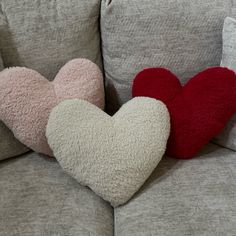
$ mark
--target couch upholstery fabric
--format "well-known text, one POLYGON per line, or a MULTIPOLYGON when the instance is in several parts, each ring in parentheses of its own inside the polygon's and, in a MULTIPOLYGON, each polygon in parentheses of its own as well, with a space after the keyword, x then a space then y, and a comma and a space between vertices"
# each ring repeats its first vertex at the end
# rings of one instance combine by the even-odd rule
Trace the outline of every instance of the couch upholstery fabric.
POLYGON ((228 15, 235 15, 236 6, 235 1, 227 0, 202 0, 198 1, 180 0, 146 0, 142 1, 136 0, 102 0, 101 26, 102 40, 108 106, 108 110, 113 110, 131 98, 131 87, 133 79, 138 72, 147 67, 165 67, 169 69, 179 77, 183 84, 189 78, 208 67, 220 65, 222 42, 222 31, 224 18, 228 15))
POLYGON ((92 235, 99 236, 113 236, 113 209, 105 202, 90 190, 81 186, 73 179, 62 170, 56 160, 33 153, 29 153, 18 158, 14 158, 0 162, 0 236, 7 236, 19 235, 30 236, 49 236, 56 235, 79 236, 88 236, 92 235))
POLYGON ((210 143, 197 158, 186 161, 182 161, 164 157, 151 177, 133 199, 126 205, 115 209, 115 236, 147 236, 152 235, 171 236, 173 235, 178 236, 189 235, 196 236, 205 235, 209 236, 224 235, 230 236, 236 234, 236 185, 235 181, 236 177, 236 154, 230 150, 222 148, 210 143))
MULTIPOLYGON (((6 159, 10 157, 19 155, 27 151, 29 149, 26 147, 17 140, 14 136, 12 132, 8 129, 4 123, 0 121, 0 160, 2 160, 6 159)), ((4 69, 2 59, 0 53, 0 71, 2 71, 4 69)), ((0 36, 1 38, 1 34, 0 36)))
MULTIPOLYGON (((230 18, 232 17, 227 17, 224 22, 223 35, 223 46, 222 57, 221 66, 223 67, 227 67, 235 71, 236 71, 236 19, 230 18)), ((223 146, 231 149, 235 151, 236 151, 236 115, 234 115, 225 128, 221 134, 214 139, 214 143, 215 142, 223 146)))
POLYGON ((50 80, 54 78, 59 69, 69 60, 75 58, 87 58, 101 66, 100 45, 100 36, 98 30, 99 24, 100 0, 91 0, 87 1, 81 0, 73 0, 69 1, 61 0, 0 0, 0 33, 1 37, 0 46, 5 67, 14 66, 24 66, 37 71, 50 80))
POLYGON ((0 161, 11 157, 17 156, 24 153, 28 151, 29 149, 18 141, 14 136, 13 134, 6 126, 3 122, 0 122, 0 161))

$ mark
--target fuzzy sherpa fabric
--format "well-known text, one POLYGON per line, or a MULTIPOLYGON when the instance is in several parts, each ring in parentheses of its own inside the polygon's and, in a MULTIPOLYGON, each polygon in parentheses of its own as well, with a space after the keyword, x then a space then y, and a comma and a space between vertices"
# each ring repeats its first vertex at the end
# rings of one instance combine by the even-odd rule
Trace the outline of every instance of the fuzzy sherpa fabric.
POLYGON ((64 101, 54 108, 51 113, 48 121, 46 134, 48 139, 48 142, 53 151, 55 156, 64 170, 77 180, 83 185, 87 186, 114 206, 126 203, 140 187, 153 171, 161 159, 165 151, 170 129, 170 120, 168 111, 166 107, 162 102, 149 98, 135 98, 127 103, 112 117, 108 115, 95 106, 85 101, 76 99, 64 101))
POLYGON ((47 121, 52 108, 65 99, 76 98, 84 99, 92 103, 101 108, 104 108, 104 96, 103 79, 102 74, 97 65, 86 59, 74 59, 61 68, 54 81, 50 82, 40 74, 35 71, 30 69, 17 67, 6 69, 0 73, 0 118, 13 132, 16 138, 18 138, 21 142, 37 152, 43 153, 48 155, 52 155, 52 152, 47 143, 45 134, 47 121))
POLYGON ((205 70, 194 77, 183 87, 177 77, 168 70, 161 68, 152 68, 144 70, 137 75, 133 84, 133 96, 146 96, 158 99, 164 102, 168 107, 171 117, 171 132, 167 149, 167 154, 176 158, 187 159, 194 157, 202 148, 206 144, 215 136, 221 132, 231 117, 236 111, 236 73, 226 68, 216 67, 205 70))

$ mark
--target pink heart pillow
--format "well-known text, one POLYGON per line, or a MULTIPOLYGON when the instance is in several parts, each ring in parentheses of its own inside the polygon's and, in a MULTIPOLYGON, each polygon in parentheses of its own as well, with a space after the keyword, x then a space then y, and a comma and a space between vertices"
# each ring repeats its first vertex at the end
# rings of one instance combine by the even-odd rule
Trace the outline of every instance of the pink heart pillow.
POLYGON ((12 131, 17 139, 35 151, 52 156, 53 154, 47 142, 45 134, 47 122, 52 109, 63 100, 76 98, 86 100, 103 109, 104 107, 104 94, 103 77, 101 72, 97 65, 86 59, 74 59, 66 64, 59 72, 53 81, 51 82, 37 72, 33 70, 25 68, 17 67, 6 69, 0 73, 0 118, 12 131))

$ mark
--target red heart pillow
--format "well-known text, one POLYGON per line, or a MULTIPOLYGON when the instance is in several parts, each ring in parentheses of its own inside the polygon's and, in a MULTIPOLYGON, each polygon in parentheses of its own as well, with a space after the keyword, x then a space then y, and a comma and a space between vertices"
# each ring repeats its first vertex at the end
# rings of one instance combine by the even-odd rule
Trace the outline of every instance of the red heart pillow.
POLYGON ((226 68, 219 67, 215 67, 206 70, 198 74, 190 80, 183 88, 177 77, 167 69, 159 68, 154 68, 146 69, 139 73, 134 80, 133 87, 133 97, 140 96, 145 96, 158 99, 165 103, 169 110, 171 117, 171 134, 168 142, 167 151, 167 155, 182 159, 189 159, 196 155, 205 144, 206 144, 223 129, 227 122, 236 111, 236 74, 232 71, 226 68))

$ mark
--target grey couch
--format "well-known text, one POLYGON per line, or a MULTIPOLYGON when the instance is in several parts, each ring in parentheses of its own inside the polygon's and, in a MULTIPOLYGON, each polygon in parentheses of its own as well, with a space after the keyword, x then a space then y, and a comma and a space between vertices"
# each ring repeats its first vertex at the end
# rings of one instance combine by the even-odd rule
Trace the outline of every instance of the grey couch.
MULTIPOLYGON (((116 109, 123 103, 130 99, 130 90, 133 77, 140 69, 150 66, 165 66, 177 73, 184 82, 195 73, 209 66, 216 66, 220 64, 222 43, 221 36, 223 21, 226 16, 236 16, 236 2, 228 0, 193 0, 147 0, 143 1, 133 0, 91 0, 87 1, 81 0, 0 0, 0 47, 2 66, 6 67, 19 65, 35 69, 51 80, 61 66, 70 59, 77 57, 85 57, 97 63, 104 71, 105 77, 108 109, 116 109)), ((80 185, 64 172, 56 160, 30 151, 26 153, 25 147, 18 146, 16 154, 20 153, 20 147, 22 155, 0 161, 0 236, 93 236, 183 236, 187 235, 208 236, 236 235, 236 152, 209 143, 196 158, 186 161, 178 160, 165 156, 152 175, 140 190, 127 204, 114 209, 89 189, 80 185)))

